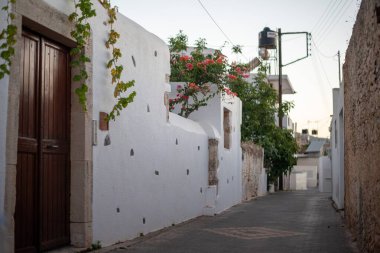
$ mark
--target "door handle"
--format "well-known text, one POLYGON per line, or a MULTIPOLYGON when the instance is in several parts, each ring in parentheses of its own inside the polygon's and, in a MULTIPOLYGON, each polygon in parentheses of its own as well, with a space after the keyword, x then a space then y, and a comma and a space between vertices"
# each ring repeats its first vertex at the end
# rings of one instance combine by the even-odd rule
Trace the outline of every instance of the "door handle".
POLYGON ((59 145, 47 145, 46 148, 49 149, 55 149, 59 148, 59 145))

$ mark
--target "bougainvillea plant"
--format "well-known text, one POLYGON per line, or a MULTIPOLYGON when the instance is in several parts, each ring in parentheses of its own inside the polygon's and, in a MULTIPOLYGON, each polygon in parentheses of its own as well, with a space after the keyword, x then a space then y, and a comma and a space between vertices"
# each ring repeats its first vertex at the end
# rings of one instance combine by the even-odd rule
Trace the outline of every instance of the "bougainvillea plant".
POLYGON ((236 92, 230 89, 230 85, 237 85, 239 80, 247 76, 248 67, 238 64, 229 64, 225 56, 218 50, 206 50, 206 43, 205 39, 200 39, 195 42, 195 47, 190 49, 187 45, 188 38, 181 30, 176 36, 169 39, 169 47, 171 54, 170 65, 171 63, 171 73, 170 82, 183 82, 183 85, 177 85, 176 89, 177 93, 176 97, 169 100, 169 110, 172 111, 178 106, 180 115, 187 118, 191 113, 197 110, 202 106, 206 106, 208 101, 217 94, 221 92, 229 96, 237 96, 236 92))

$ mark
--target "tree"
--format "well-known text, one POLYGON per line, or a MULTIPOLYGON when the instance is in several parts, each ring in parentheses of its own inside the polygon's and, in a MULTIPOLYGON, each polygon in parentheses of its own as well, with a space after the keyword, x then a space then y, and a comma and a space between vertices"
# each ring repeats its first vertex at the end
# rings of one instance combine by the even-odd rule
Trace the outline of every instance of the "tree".
MULTIPOLYGON (((252 141, 264 148, 264 166, 270 169, 268 176, 269 181, 273 182, 283 173, 287 173, 296 162, 294 155, 297 151, 297 145, 289 130, 278 128, 275 124, 275 115, 278 110, 277 104, 277 96, 276 92, 267 81, 266 74, 266 66, 262 65, 259 69, 253 83, 246 82, 246 79, 237 79, 230 86, 231 90, 237 93, 243 104, 242 109, 242 122, 241 131, 242 141, 252 141)), ((282 113, 287 114, 294 105, 290 102, 285 102, 283 108, 284 108, 282 113)))

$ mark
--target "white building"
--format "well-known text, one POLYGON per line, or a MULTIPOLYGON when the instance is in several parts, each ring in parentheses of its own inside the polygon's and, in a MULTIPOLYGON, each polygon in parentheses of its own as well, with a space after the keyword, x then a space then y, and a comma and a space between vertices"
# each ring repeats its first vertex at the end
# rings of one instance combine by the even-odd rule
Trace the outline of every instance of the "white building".
MULTIPOLYGON (((294 89, 288 76, 289 75, 282 75, 282 94, 285 95, 291 95, 296 93, 294 89)), ((292 119, 288 115, 284 115, 282 121, 282 127, 285 129, 292 130, 293 135, 295 138, 295 134, 297 130, 296 127, 296 123, 294 123, 292 119)), ((268 75, 268 80, 271 84, 274 89, 275 89, 278 95, 279 92, 279 76, 277 75, 268 75)), ((276 112, 275 118, 275 122, 278 127, 279 125, 279 120, 278 115, 276 112)))
MULTIPOLYGON (((292 85, 288 76, 289 75, 282 75, 282 94, 285 95, 291 95, 296 93, 292 85)), ((297 129, 296 128, 297 126, 289 116, 290 115, 284 115, 282 121, 282 125, 284 129, 292 130, 294 138, 297 129)), ((277 75, 268 75, 267 77, 267 81, 276 92, 278 95, 279 93, 279 76, 277 75)), ((249 78, 247 80, 248 82, 255 83, 255 78, 256 74, 250 74, 249 78)), ((279 126, 279 122, 278 113, 276 113, 275 116, 275 122, 276 126, 279 126)))
POLYGON ((10 75, 1 80, 0 97, 0 252, 14 252, 28 248, 37 251, 46 250, 71 244, 78 247, 87 247, 98 240, 104 246, 136 237, 201 215, 218 213, 240 202, 242 195, 240 134, 241 114, 241 101, 237 98, 231 98, 228 102, 217 96, 206 106, 186 119, 167 111, 165 95, 171 88, 167 78, 170 74, 169 53, 168 46, 160 39, 126 17, 119 14, 114 28, 122 35, 117 45, 124 56, 119 60, 124 66, 123 81, 135 80, 135 86, 131 89, 137 92, 134 102, 114 121, 105 124, 101 115, 110 111, 115 102, 110 74, 105 65, 111 53, 104 46, 109 28, 102 23, 107 20, 106 12, 97 1, 93 1, 98 17, 89 20, 92 30, 90 45, 85 49, 92 61, 85 65, 89 74, 88 112, 83 112, 74 91, 78 85, 70 77, 71 70, 68 66, 69 49, 75 45, 70 35, 72 26, 67 17, 73 10, 73 2, 64 0, 25 0, 16 2, 17 44, 10 75), (216 184, 210 185, 209 160, 214 159, 216 184), (214 141, 214 158, 209 153, 209 139, 214 141), (45 117, 51 116, 52 125, 47 125, 38 115, 45 117), (46 138, 38 129, 49 129, 46 138), (37 230, 42 231, 42 237, 35 237, 37 230), (40 90, 49 91, 49 96, 40 90), (36 100, 28 94, 35 94, 36 100), (55 122, 59 115, 61 121, 55 122), (48 232, 46 227, 55 231, 48 232), (44 67, 38 70, 40 64, 44 67))
POLYGON ((332 197, 338 208, 340 209, 344 208, 344 120, 343 116, 344 106, 344 83, 342 82, 340 88, 333 88, 333 116, 331 122, 331 147, 332 181, 332 197))

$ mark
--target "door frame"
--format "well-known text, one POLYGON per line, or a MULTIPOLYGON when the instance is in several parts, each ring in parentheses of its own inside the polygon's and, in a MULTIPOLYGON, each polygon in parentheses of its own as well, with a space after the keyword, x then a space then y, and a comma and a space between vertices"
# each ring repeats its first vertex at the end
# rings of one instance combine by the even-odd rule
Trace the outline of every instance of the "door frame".
MULTIPOLYGON (((17 39, 11 72, 9 76, 6 142, 5 196, 4 201, 4 213, 5 223, 0 240, 0 252, 14 252, 14 215, 16 199, 16 176, 19 102, 20 84, 20 69, 22 40, 21 38, 23 27, 33 31, 53 41, 57 41, 70 48, 76 46, 70 35, 73 26, 66 15, 42 1, 38 0, 29 0, 25 1, 17 1, 13 8, 15 15, 13 22, 17 27, 17 39)), ((87 83, 89 90, 87 97, 88 111, 84 113, 75 94, 75 90, 80 84, 71 80, 70 134, 70 238, 72 246, 88 248, 92 242, 92 186, 93 182, 92 151, 92 78, 92 62, 84 64, 89 76, 87 83)), ((92 36, 84 52, 92 59, 92 36)), ((71 77, 76 74, 77 70, 71 69, 71 77)))

